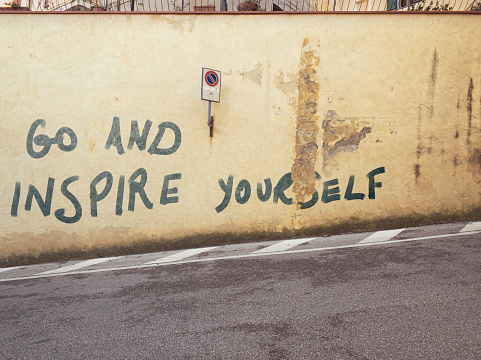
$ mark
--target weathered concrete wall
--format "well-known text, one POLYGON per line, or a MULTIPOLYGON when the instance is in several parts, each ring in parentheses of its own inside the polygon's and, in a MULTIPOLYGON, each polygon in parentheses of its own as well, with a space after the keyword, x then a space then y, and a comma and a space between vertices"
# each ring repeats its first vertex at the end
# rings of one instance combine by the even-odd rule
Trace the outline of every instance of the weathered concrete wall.
POLYGON ((67 248, 112 245, 150 239, 172 239, 190 235, 228 232, 275 231, 348 221, 353 217, 365 219, 391 218, 416 213, 462 211, 481 206, 481 58, 480 17, 471 15, 268 15, 246 16, 224 15, 68 15, 2 14, 0 24, 0 255, 5 256, 67 248), (215 118, 213 138, 209 137, 206 102, 200 99, 201 67, 222 70, 221 103, 211 105, 215 118))

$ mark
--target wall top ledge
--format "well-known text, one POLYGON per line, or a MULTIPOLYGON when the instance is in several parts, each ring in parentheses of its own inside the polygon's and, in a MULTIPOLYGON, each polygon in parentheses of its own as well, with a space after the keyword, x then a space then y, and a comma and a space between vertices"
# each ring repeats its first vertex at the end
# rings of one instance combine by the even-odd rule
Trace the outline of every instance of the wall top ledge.
POLYGON ((168 12, 123 12, 117 11, 107 12, 85 11, 39 11, 17 10, 6 8, 0 8, 0 15, 79 15, 83 16, 90 15, 97 16, 118 15, 116 16, 127 15, 181 15, 185 16, 190 15, 218 16, 221 15, 236 16, 240 15, 259 16, 303 15, 394 15, 410 15, 414 16, 423 15, 481 15, 481 11, 327 11, 297 12, 293 11, 283 12, 268 12, 264 11, 242 12, 237 11, 233 12, 216 11, 214 12, 182 12, 178 11, 168 12))

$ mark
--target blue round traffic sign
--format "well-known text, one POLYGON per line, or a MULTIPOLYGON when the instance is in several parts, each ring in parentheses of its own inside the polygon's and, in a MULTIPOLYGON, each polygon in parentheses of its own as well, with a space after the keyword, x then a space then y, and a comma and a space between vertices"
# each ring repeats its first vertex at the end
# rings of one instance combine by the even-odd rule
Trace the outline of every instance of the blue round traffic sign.
POLYGON ((218 75, 213 71, 208 71, 205 75, 205 81, 209 86, 213 87, 217 85, 219 80, 218 75))

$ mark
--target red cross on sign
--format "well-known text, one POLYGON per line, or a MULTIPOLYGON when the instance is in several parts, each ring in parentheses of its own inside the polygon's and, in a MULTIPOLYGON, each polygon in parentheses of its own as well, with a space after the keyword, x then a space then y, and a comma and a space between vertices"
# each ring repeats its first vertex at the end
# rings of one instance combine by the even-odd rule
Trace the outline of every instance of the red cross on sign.
POLYGON ((218 77, 216 73, 212 71, 208 71, 205 76, 205 80, 207 84, 207 85, 212 86, 212 87, 217 85, 218 83, 218 77))

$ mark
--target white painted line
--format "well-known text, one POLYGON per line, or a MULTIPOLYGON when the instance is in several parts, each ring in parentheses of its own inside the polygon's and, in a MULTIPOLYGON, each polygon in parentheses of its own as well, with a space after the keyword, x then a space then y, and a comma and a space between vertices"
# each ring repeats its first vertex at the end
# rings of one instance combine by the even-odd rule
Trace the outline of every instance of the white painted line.
POLYGON ((282 255, 298 253, 319 252, 332 250, 381 245, 390 245, 399 243, 435 239, 447 238, 461 236, 467 236, 481 233, 481 231, 475 231, 471 232, 468 232, 430 236, 406 239, 394 240, 370 243, 358 243, 354 244, 319 248, 302 249, 279 252, 264 253, 258 254, 252 253, 248 254, 209 258, 194 259, 175 262, 155 263, 147 263, 139 265, 113 268, 104 268, 62 273, 58 273, 45 275, 40 274, 29 276, 5 279, 0 279, 0 283, 3 282, 42 278, 72 275, 99 273, 112 271, 140 269, 144 268, 192 263, 198 263, 225 260, 249 258, 276 255, 282 255))
POLYGON ((14 267, 10 267, 4 268, 0 268, 0 273, 3 272, 4 272, 12 270, 21 268, 21 266, 18 266, 14 267))
POLYGON ((459 232, 474 231, 481 231, 481 222, 472 222, 468 224, 459 232))
POLYGON ((375 232, 375 233, 369 236, 363 240, 358 243, 371 243, 388 241, 406 229, 395 229, 393 230, 388 230, 375 232))
POLYGON ((285 251, 291 249, 291 248, 305 243, 311 240, 316 239, 314 238, 302 238, 304 239, 299 239, 285 240, 268 247, 253 252, 254 254, 263 253, 278 252, 285 251))
POLYGON ((179 261, 189 257, 203 253, 214 249, 218 247, 206 247, 204 248, 199 248, 186 250, 163 258, 149 262, 145 263, 148 264, 156 264, 169 263, 179 261))
POLYGON ((108 257, 106 258, 91 259, 82 262, 67 266, 62 267, 47 271, 37 274, 38 275, 46 275, 64 273, 79 270, 79 269, 91 266, 119 258, 120 257, 108 257))

